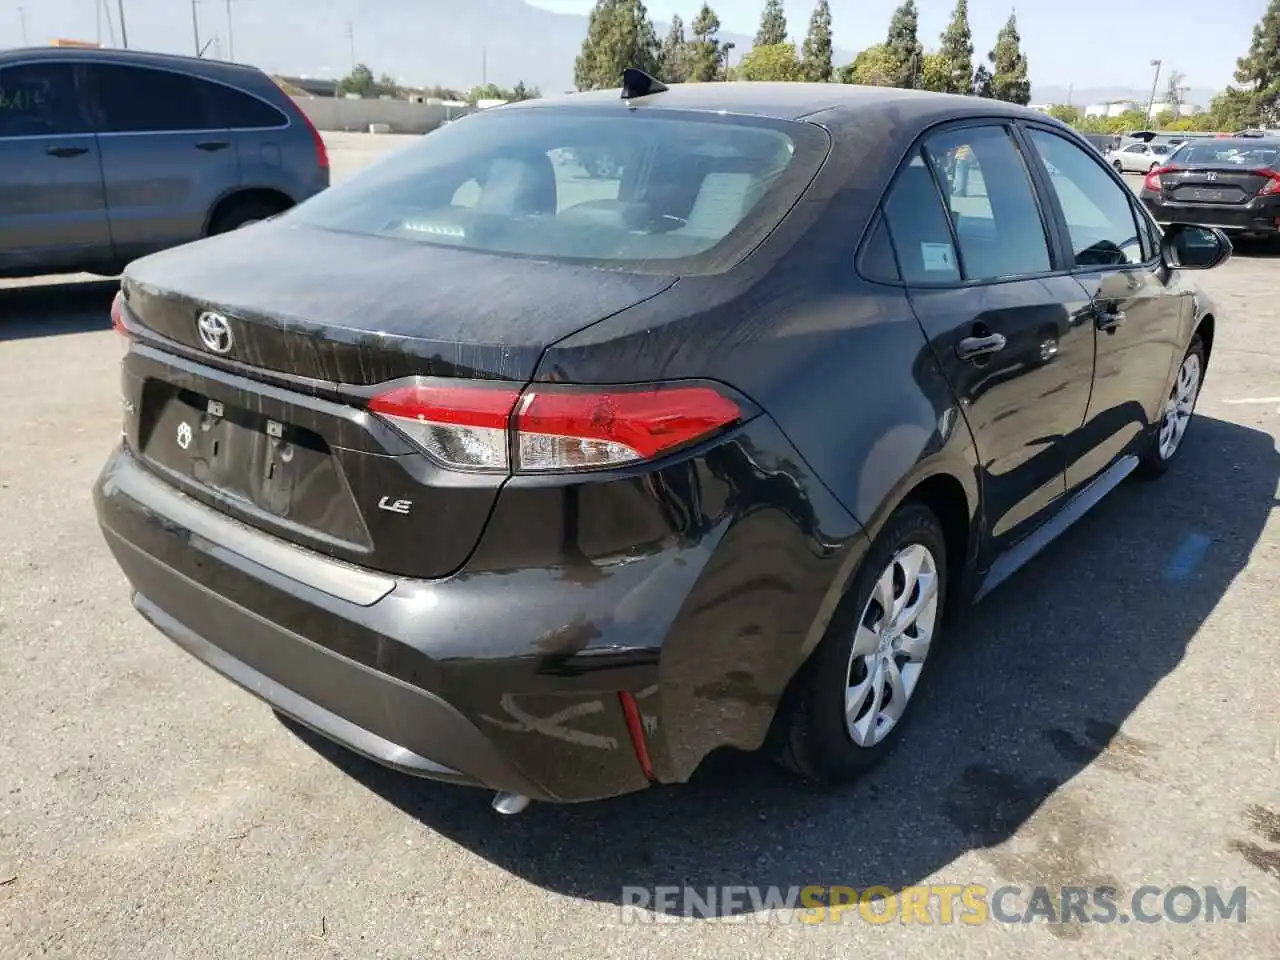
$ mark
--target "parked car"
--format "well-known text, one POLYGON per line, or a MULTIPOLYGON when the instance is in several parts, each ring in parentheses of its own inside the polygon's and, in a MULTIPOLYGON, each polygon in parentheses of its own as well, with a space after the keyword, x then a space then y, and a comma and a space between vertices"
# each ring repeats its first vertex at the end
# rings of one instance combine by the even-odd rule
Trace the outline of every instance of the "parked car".
POLYGON ((1149 173, 1144 182, 1140 198, 1154 218, 1160 223, 1189 222, 1214 226, 1230 234, 1280 239, 1280 138, 1239 138, 1188 142, 1172 154, 1164 165, 1149 173))
POLYGON ((1170 145, 1158 142, 1145 143, 1137 142, 1122 146, 1112 151, 1107 155, 1107 159, 1119 173, 1146 173, 1162 165, 1171 152, 1170 145))
POLYGON ((324 189, 330 181, 327 154, 319 134, 298 107, 272 80, 253 67, 127 50, 52 48, 0 52, 0 241, 0 277, 86 271, 114 276, 132 259, 273 216, 324 189))
POLYGON ((1186 272, 1222 263, 1231 246, 1217 230, 1177 225, 1162 233, 1113 169, 1069 127, 1030 109, 986 99, 833 84, 659 84, 633 73, 624 88, 513 104, 447 127, 268 223, 141 259, 128 267, 112 317, 123 338, 123 437, 95 485, 97 516, 142 615, 189 653, 306 727, 409 774, 494 788, 498 810, 516 812, 529 800, 583 801, 687 779, 712 750, 764 748, 804 777, 839 783, 870 767, 902 734, 960 606, 988 595, 1130 474, 1161 475, 1179 454, 1213 347, 1217 317, 1186 272), (563 151, 609 153, 615 179, 588 178, 551 158, 563 151))

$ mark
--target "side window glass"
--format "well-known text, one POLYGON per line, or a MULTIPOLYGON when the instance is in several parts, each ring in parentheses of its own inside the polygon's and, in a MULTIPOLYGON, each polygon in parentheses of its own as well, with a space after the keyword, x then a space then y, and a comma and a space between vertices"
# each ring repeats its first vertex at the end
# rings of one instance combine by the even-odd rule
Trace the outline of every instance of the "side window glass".
POLYGON ((47 62, 0 68, 0 137, 31 137, 71 135, 91 132, 77 94, 74 67, 66 63, 47 62))
POLYGON ((100 131, 104 133, 128 133, 192 131, 217 128, 209 119, 206 101, 200 94, 199 82, 188 75, 170 71, 112 64, 93 64, 90 69, 99 112, 100 131))
POLYGON ((1159 255, 1161 251, 1163 240, 1163 236, 1161 232, 1153 222, 1150 217, 1144 214, 1140 209, 1135 207, 1135 214, 1138 220, 1144 242, 1143 247, 1144 258, 1149 261, 1159 255))
POLYGON ((936 184, 921 155, 917 153, 896 178, 884 203, 885 220, 903 280, 908 283, 957 282, 960 278, 951 232, 936 184))
POLYGON ((1068 227, 1076 266, 1111 266, 1142 263, 1145 258, 1138 227, 1127 189, 1119 184, 1083 150, 1061 136, 1033 128, 1028 134, 1038 153, 1054 170, 1050 179, 1068 227))
POLYGON ((1002 126, 983 126, 946 131, 930 139, 924 148, 946 193, 966 280, 990 280, 1043 273, 1051 270, 1051 260, 1042 217, 1024 160, 1008 129, 1002 126))
POLYGON ((862 274, 868 280, 887 283, 895 283, 901 280, 885 225, 883 216, 877 215, 862 251, 859 267, 862 274))
POLYGON ((198 80, 197 83, 203 92, 209 105, 212 115, 218 126, 234 129, 266 129, 284 127, 289 122, 284 114, 273 106, 258 98, 220 83, 198 80))

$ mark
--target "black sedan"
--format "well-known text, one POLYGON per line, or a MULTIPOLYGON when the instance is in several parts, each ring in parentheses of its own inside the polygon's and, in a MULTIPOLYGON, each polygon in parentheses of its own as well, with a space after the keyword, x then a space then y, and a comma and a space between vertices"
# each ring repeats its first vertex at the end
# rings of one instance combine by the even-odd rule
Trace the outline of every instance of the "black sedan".
POLYGON ((274 220, 135 262, 126 272, 113 316, 123 340, 123 436, 94 489, 99 520, 141 614, 185 650, 294 720, 377 761, 418 776, 492 788, 506 813, 534 800, 582 801, 687 779, 713 749, 765 749, 806 778, 839 783, 868 768, 902 735, 954 612, 998 586, 1130 474, 1161 475, 1180 450, 1213 349, 1217 316, 1184 272, 1221 263, 1231 247, 1218 231, 1178 225, 1162 232, 1093 147, 1044 114, 990 100, 833 84, 658 84, 632 73, 625 88, 507 106, 463 119, 274 220))
POLYGON ((1280 237, 1280 140, 1250 137, 1205 139, 1186 143, 1168 158, 1164 165, 1147 174, 1140 196, 1149 211, 1162 224, 1185 222, 1210 225, 1232 234, 1273 239, 1280 237))

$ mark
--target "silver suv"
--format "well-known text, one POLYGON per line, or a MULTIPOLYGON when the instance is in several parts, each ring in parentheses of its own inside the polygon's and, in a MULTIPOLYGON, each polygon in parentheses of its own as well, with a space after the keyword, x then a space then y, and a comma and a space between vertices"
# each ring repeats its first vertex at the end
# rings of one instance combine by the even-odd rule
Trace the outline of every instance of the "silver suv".
POLYGON ((45 48, 0 52, 0 276, 27 276, 79 271, 114 275, 138 257, 273 216, 329 186, 329 165, 324 143, 313 125, 276 83, 256 68, 214 61, 130 51, 45 48))

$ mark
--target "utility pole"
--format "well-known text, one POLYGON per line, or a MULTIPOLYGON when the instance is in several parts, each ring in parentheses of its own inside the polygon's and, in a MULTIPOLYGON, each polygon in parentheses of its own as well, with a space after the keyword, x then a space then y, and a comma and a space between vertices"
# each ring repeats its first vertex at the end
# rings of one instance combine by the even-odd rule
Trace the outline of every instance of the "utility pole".
POLYGON ((482 86, 487 86, 487 46, 482 46, 482 86))
POLYGON ((232 4, 233 0, 226 0, 226 13, 227 19, 228 41, 227 40, 228 53, 227 60, 234 61, 233 19, 232 10, 232 4))
POLYGON ((356 52, 356 48, 353 23, 348 21, 346 25, 345 34, 349 47, 349 55, 351 70, 355 68, 357 60, 356 52))
POLYGON ((125 14, 124 7, 124 0, 118 0, 117 5, 121 31, 122 46, 126 49, 129 47, 125 14))
POLYGON ((26 25, 25 8, 20 5, 17 9, 20 22, 21 40, 23 47, 27 46, 28 42, 27 30, 26 25))
POLYGON ((1072 101, 1074 86, 1073 82, 1069 84, 1067 95, 1066 106, 1072 106, 1072 101))
POLYGON ((1160 59, 1154 59, 1150 61, 1150 66, 1155 68, 1151 94, 1148 101, 1146 114, 1148 123, 1151 119, 1151 114, 1157 90, 1162 62, 1160 59))
POLYGON ((191 0, 191 7, 194 47, 197 57, 201 57, 203 52, 200 37, 197 7, 199 0, 191 0))

